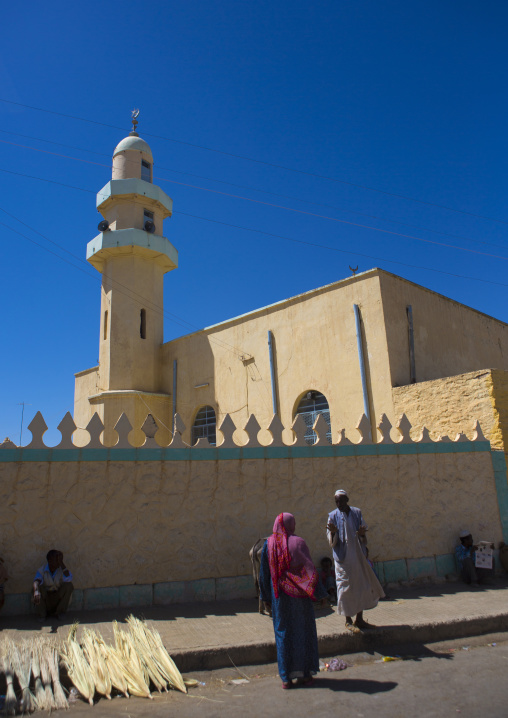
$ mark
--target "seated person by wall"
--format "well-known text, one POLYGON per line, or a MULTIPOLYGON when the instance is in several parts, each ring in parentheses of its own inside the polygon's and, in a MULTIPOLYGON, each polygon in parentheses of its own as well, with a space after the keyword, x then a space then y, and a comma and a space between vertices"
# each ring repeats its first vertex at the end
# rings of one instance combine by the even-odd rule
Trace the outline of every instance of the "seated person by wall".
POLYGON ((67 610, 73 592, 72 575, 65 565, 63 559, 63 552, 53 549, 48 552, 46 557, 47 563, 39 568, 35 576, 33 586, 33 601, 38 613, 40 622, 44 622, 48 616, 52 615, 58 620, 67 610))
POLYGON ((331 602, 336 603, 337 601, 337 592, 335 572, 331 558, 327 557, 322 557, 320 564, 321 568, 320 575, 321 581, 328 595, 331 602))
POLYGON ((5 582, 8 580, 8 573, 3 559, 0 557, 0 610, 2 609, 5 600, 4 587, 5 582))
POLYGON ((504 542, 500 542, 499 547, 499 556, 500 562, 504 570, 508 573, 508 546, 504 542))
MULTIPOLYGON (((473 538, 471 534, 468 530, 464 530, 459 533, 460 544, 456 546, 455 550, 458 567, 462 578, 465 583, 472 586, 478 586, 479 584, 494 578, 495 569, 494 558, 492 558, 492 568, 481 568, 476 565, 476 553, 478 546, 473 543, 473 538)), ((494 549, 494 544, 490 544, 491 548, 494 549)))

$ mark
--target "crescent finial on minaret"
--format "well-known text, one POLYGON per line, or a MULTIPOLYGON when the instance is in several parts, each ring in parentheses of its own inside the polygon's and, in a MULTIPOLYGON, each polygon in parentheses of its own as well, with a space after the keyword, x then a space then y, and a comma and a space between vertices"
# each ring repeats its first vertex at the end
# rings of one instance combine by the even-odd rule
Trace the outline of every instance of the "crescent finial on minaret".
POLYGON ((129 132, 130 136, 138 136, 137 129, 138 121, 137 119, 139 115, 140 111, 140 110, 136 108, 136 109, 132 110, 131 113, 132 129, 130 133, 129 132))

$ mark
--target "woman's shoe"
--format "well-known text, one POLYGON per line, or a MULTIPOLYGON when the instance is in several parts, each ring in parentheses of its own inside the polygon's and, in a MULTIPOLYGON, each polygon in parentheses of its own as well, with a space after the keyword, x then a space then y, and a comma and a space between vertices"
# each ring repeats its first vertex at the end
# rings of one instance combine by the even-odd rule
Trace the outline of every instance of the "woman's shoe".
POLYGON ((307 677, 297 679, 297 686, 304 687, 310 687, 315 684, 314 683, 314 678, 311 676, 307 677))
POLYGON ((293 683, 290 681, 288 682, 282 682, 282 689, 287 690, 287 689, 291 689, 293 687, 293 683))

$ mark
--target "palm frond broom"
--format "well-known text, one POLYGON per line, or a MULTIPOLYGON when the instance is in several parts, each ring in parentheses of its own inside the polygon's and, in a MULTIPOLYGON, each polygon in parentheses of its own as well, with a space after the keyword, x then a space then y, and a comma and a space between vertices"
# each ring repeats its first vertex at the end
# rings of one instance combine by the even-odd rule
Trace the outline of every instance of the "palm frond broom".
POLYGON ((12 643, 11 650, 11 659, 13 668, 19 682, 22 691, 22 695, 20 705, 22 713, 32 713, 36 708, 35 699, 30 689, 31 665, 31 650, 29 644, 25 641, 19 644, 12 643))
POLYGON ((169 677, 169 681, 172 687, 181 691, 187 694, 186 684, 179 670, 164 645, 159 632, 154 628, 150 629, 146 626, 149 641, 152 648, 152 652, 157 656, 160 663, 163 667, 169 677))
POLYGON ((82 636, 82 645, 84 654, 88 662, 94 681, 96 691, 111 700, 111 696, 112 684, 108 669, 102 653, 98 648, 96 644, 97 635, 92 629, 84 628, 82 636))
POLYGON ((141 697, 153 698, 150 692, 149 683, 149 678, 137 654, 130 636, 120 629, 117 622, 113 620, 113 629, 116 649, 110 649, 115 651, 117 656, 121 661, 124 667, 124 674, 127 681, 129 694, 141 697))
POLYGON ((44 649, 44 654, 50 673, 53 686, 53 693, 56 706, 57 709, 67 709, 69 706, 68 701, 60 681, 59 659, 56 647, 52 645, 47 645, 44 649))
POLYGON ((13 684, 14 680, 14 672, 11 661, 9 642, 5 642, 3 648, 3 666, 7 687, 3 711, 4 715, 13 716, 17 714, 18 703, 13 684))
POLYGON ((149 677, 159 692, 168 689, 168 678, 159 664, 157 657, 153 655, 148 642, 145 630, 145 625, 140 621, 131 615, 126 619, 129 626, 131 638, 137 653, 145 668, 148 673, 149 677))
POLYGON ((124 665, 122 660, 116 650, 106 644, 99 633, 95 640, 96 648, 101 654, 105 662, 111 681, 113 687, 124 695, 129 699, 128 685, 127 680, 124 674, 124 665))
POLYGON ((92 705, 95 692, 95 683, 90 668, 81 648, 76 638, 77 622, 70 627, 68 638, 60 650, 60 654, 68 673, 69 678, 82 696, 86 700, 92 705))
POLYGON ((41 678, 41 674, 39 658, 38 642, 33 642, 31 649, 31 671, 34 679, 35 693, 35 701, 37 709, 42 710, 50 709, 46 702, 46 693, 41 678))
POLYGON ((171 687, 186 693, 188 692, 180 672, 164 646, 159 632, 155 629, 150 629, 147 624, 131 615, 127 620, 131 631, 134 635, 136 639, 136 645, 142 653, 143 657, 147 656, 151 666, 155 666, 165 682, 170 684, 171 687))
POLYGON ((38 648, 38 654, 41 673, 41 677, 46 696, 46 706, 48 710, 52 710, 57 707, 52 688, 51 673, 47 661, 44 648, 45 644, 40 641, 38 648))

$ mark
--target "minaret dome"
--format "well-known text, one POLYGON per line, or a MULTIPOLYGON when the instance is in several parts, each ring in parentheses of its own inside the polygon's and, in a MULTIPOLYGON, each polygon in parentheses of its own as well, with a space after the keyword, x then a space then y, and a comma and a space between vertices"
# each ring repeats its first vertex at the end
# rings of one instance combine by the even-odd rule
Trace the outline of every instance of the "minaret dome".
POLYGON ((135 132, 131 132, 128 136, 123 139, 116 147, 113 154, 113 164, 112 179, 130 179, 128 178, 141 179, 151 183, 153 179, 153 158, 151 150, 147 142, 140 137, 135 132))

